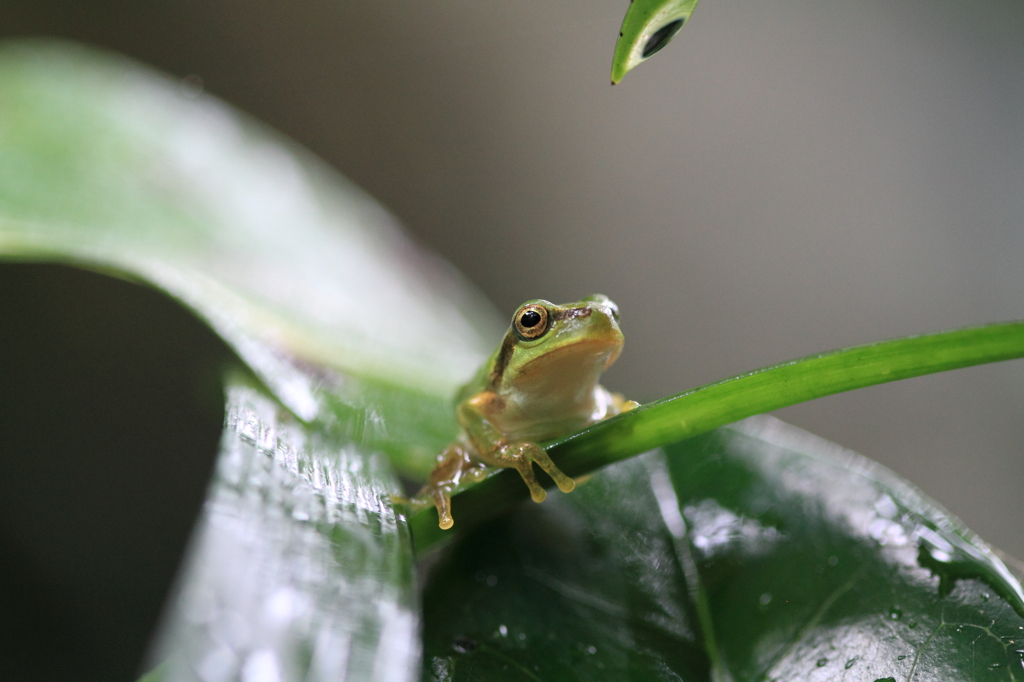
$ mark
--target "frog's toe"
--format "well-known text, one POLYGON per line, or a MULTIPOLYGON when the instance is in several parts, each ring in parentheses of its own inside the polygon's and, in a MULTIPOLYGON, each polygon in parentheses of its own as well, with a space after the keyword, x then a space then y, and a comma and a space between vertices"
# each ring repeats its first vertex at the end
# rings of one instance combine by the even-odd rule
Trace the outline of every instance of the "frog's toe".
POLYGON ((536 447, 532 454, 533 459, 554 481, 559 489, 565 493, 570 492, 575 488, 575 484, 574 480, 562 472, 554 463, 542 448, 536 447))
POLYGON ((519 472, 530 491, 531 497, 534 502, 539 503, 543 502, 546 498, 547 494, 543 487, 539 485, 534 475, 531 464, 527 461, 524 467, 519 468, 519 472))
POLYGON ((566 493, 573 491, 576 484, 574 480, 565 474, 551 463, 551 468, 545 468, 545 470, 554 481, 561 492, 566 493))
POLYGON ((543 502, 546 498, 546 492, 536 479, 533 469, 531 461, 525 457, 518 457, 514 465, 530 491, 531 497, 533 501, 538 503, 543 502))
POLYGON ((439 522, 439 527, 443 530, 449 529, 455 524, 451 512, 451 504, 449 495, 440 489, 433 492, 434 503, 437 510, 439 522))

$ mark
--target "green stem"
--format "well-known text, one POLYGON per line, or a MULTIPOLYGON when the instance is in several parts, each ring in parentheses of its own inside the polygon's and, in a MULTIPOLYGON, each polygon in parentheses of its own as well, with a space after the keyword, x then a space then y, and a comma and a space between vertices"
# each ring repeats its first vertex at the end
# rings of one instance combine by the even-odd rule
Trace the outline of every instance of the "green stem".
MULTIPOLYGON (((976 365, 1024 357, 1024 322, 1006 322, 946 332, 901 338, 814 355, 750 372, 650 403, 546 445, 547 451, 569 476, 579 476, 646 451, 705 433, 721 426, 752 416, 820 397, 887 382, 976 365)), ((452 508, 457 527, 463 530, 491 518, 512 504, 527 497, 527 489, 515 470, 504 470, 452 498, 452 508)), ((410 522, 417 550, 422 550, 451 535, 437 527, 436 510, 426 509, 414 515, 410 522)))

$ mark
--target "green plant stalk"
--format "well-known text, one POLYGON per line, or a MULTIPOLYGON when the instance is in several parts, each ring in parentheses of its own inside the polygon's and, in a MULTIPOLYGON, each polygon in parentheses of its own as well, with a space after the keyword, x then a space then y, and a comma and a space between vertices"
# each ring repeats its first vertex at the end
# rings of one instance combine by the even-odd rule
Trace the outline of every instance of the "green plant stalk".
MULTIPOLYGON (((646 405, 544 445, 553 459, 569 476, 580 476, 652 449, 690 438, 753 415, 764 413, 816 398, 883 383, 955 369, 1024 357, 1024 320, 895 339, 808 356, 708 384, 646 405)), ((451 498, 456 527, 463 530, 492 518, 510 505, 527 497, 528 491, 516 471, 507 468, 451 498)), ((436 510, 430 507, 411 516, 410 523, 417 551, 421 551, 452 535, 438 528, 436 510)))

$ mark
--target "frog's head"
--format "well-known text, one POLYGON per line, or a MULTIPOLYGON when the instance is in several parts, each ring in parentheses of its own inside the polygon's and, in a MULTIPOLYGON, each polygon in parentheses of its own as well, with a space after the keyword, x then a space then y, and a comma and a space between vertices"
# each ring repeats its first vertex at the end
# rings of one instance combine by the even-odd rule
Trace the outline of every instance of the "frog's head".
POLYGON ((548 391, 583 390, 592 389, 601 373, 617 359, 623 344, 623 336, 618 323, 618 307, 604 295, 596 294, 577 302, 559 305, 540 299, 528 301, 516 310, 509 330, 495 360, 490 379, 492 387, 548 391))

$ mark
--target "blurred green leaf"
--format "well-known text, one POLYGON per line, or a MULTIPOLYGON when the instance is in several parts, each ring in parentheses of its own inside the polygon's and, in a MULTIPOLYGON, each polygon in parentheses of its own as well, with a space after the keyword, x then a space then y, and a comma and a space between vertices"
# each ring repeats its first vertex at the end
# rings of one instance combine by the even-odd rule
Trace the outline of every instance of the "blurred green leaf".
POLYGON ((167 614, 154 660, 163 661, 165 679, 296 679, 409 679, 418 661, 418 607, 409 530, 388 499, 400 491, 387 459, 319 423, 303 424, 260 388, 235 375, 229 382, 226 425, 214 478, 194 536, 192 550, 182 573, 180 591, 167 614))
POLYGON ((433 568, 425 591, 425 678, 439 680, 603 680, 607 679, 756 680, 975 680, 1019 680, 1024 649, 1024 620, 997 594, 1018 585, 999 560, 957 520, 886 469, 771 417, 756 417, 658 452, 605 468, 569 495, 554 496, 545 506, 526 505, 460 538, 433 568), (973 567, 973 577, 960 579, 946 595, 922 554, 942 551, 973 567))
MULTIPOLYGON (((379 205, 305 150, 220 102, 124 58, 69 44, 27 41, 0 47, 0 252, 7 258, 70 262, 143 280, 170 293, 205 319, 298 417, 312 420, 321 408, 304 373, 294 371, 293 360, 362 377, 383 397, 373 408, 400 431, 420 438, 390 438, 378 428, 379 445, 409 471, 422 473, 455 427, 446 400, 489 354, 492 337, 501 331, 491 310, 449 265, 415 247, 379 205), (400 394, 427 410, 420 414, 390 400, 400 394), (444 339, 431 331, 444 319, 444 339)), ((347 393, 340 380, 330 393, 347 393)))
POLYGON ((392 466, 422 476, 456 427, 447 398, 486 356, 495 319, 476 293, 446 264, 415 247, 377 204, 311 155, 219 102, 123 58, 64 43, 22 42, 0 46, 0 256, 9 260, 63 262, 145 282, 175 296, 223 337, 255 377, 237 369, 224 379, 228 395, 225 428, 215 474, 153 654, 168 679, 368 679, 411 680, 418 666, 418 621, 411 545, 405 518, 392 507, 391 496, 400 492, 392 466), (440 319, 450 333, 443 340, 431 331, 440 319))

